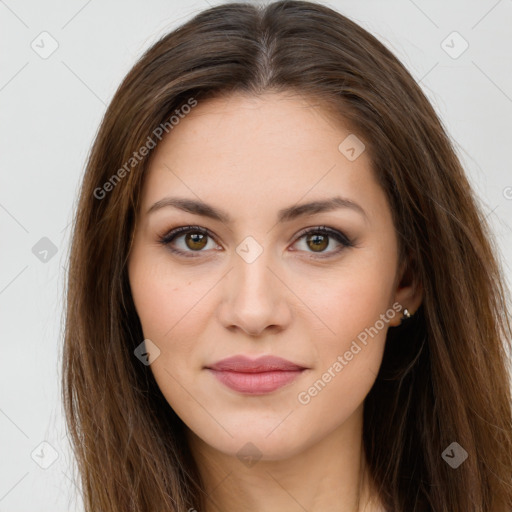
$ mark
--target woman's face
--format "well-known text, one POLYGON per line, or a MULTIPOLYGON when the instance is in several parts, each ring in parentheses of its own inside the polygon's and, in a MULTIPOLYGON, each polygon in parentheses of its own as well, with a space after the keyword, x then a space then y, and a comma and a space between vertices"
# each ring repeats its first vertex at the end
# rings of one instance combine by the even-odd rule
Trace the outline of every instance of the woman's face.
POLYGON ((373 384, 381 363, 387 329, 401 320, 396 302, 410 308, 408 287, 399 287, 397 241, 386 196, 371 174, 369 155, 349 131, 325 116, 324 111, 301 98, 274 93, 256 97, 239 94, 198 104, 158 145, 145 180, 140 212, 129 261, 130 285, 148 349, 155 359, 149 366, 165 398, 194 435, 211 447, 231 456, 251 446, 262 459, 275 460, 296 454, 361 417, 363 401, 373 384), (273 355, 294 364, 260 365, 214 365, 235 355, 252 359, 273 355), (196 227, 167 238, 167 245, 159 241, 174 229, 188 226, 196 227))

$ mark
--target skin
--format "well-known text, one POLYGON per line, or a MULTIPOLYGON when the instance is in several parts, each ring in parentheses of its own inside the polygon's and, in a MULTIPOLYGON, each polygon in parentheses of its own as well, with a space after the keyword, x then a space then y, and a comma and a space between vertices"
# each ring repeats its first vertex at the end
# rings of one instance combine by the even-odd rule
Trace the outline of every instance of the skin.
POLYGON ((199 467, 209 496, 207 512, 220 510, 375 512, 383 510, 373 493, 361 450, 363 402, 373 384, 382 359, 387 329, 400 324, 402 313, 387 316, 383 326, 338 373, 332 369, 339 356, 345 354, 359 334, 377 322, 396 302, 414 312, 421 302, 421 292, 403 281, 397 242, 389 205, 374 177, 367 151, 351 162, 337 147, 352 132, 302 96, 271 92, 257 97, 238 93, 200 103, 157 145, 143 186, 141 204, 129 258, 129 278, 134 301, 146 339, 150 339, 161 351, 150 367, 164 396, 186 425, 190 447, 199 467), (265 395, 249 396, 229 389, 203 367, 238 353, 250 356, 277 355, 308 368, 288 385, 265 395), (277 223, 277 211, 294 205, 329 198, 337 194, 361 205, 366 216, 351 208, 339 208, 277 223), (228 223, 167 206, 147 214, 149 207, 166 196, 199 199, 226 212, 233 219, 228 223), (176 226, 200 225, 214 233, 203 248, 180 233, 171 245, 196 257, 175 254, 158 240, 176 226), (343 233, 355 244, 346 248, 330 236, 319 251, 299 231, 324 225, 343 233), (264 251, 250 264, 235 249, 250 235, 264 251), (330 369, 332 378, 307 404, 297 399, 330 369), (256 452, 260 459, 249 465, 236 454, 241 450, 256 452))

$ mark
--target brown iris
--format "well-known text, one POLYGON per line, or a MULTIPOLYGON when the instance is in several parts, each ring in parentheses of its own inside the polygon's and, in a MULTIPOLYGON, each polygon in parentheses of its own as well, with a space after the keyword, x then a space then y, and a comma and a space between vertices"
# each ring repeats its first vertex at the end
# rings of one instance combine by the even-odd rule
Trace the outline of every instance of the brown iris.
POLYGON ((192 250, 199 250, 203 248, 206 244, 208 235, 200 233, 194 232, 196 233, 187 233, 185 236, 185 242, 188 248, 192 250))
MULTIPOLYGON (((185 242, 188 248, 195 251, 203 249, 207 243, 207 239, 208 235, 196 232, 192 233, 187 233, 185 236, 185 242)), ((306 242, 310 248, 315 252, 320 252, 324 250, 328 247, 329 243, 328 237, 326 235, 318 234, 311 234, 306 237, 306 242)))
POLYGON ((312 234, 307 236, 306 242, 311 249, 316 252, 320 252, 328 246, 328 237, 324 235, 320 234, 312 234), (314 245, 309 245, 310 242, 314 245))

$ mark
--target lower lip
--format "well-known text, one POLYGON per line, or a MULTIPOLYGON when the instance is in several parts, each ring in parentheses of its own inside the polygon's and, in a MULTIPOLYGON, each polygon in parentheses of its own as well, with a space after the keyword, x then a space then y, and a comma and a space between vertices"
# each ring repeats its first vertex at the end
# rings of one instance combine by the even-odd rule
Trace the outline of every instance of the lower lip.
POLYGON ((282 371, 273 371, 257 373, 245 373, 230 371, 221 371, 209 369, 210 372, 222 383, 228 387, 238 392, 248 394, 263 394, 272 392, 288 384, 297 378, 304 370, 282 371))

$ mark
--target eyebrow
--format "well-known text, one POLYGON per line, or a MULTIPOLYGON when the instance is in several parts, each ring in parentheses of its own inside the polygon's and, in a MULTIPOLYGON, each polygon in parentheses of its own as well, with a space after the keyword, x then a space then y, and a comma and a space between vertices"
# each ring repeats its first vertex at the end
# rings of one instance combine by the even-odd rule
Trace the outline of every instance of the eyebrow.
MULTIPOLYGON (((310 215, 330 211, 341 208, 349 208, 361 214, 366 220, 368 218, 364 209, 358 204, 346 198, 338 196, 323 200, 319 200, 292 206, 279 210, 277 218, 279 223, 288 222, 302 216, 310 215)), ((210 218, 229 225, 232 220, 228 213, 202 201, 184 198, 172 197, 166 197, 154 203, 148 210, 147 215, 165 207, 174 207, 190 213, 210 218)))

